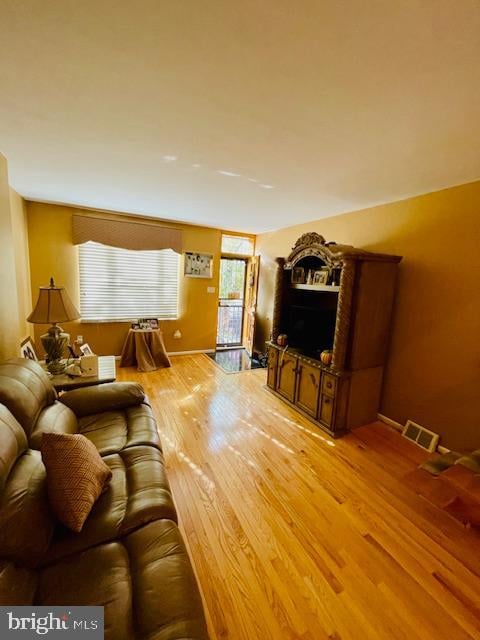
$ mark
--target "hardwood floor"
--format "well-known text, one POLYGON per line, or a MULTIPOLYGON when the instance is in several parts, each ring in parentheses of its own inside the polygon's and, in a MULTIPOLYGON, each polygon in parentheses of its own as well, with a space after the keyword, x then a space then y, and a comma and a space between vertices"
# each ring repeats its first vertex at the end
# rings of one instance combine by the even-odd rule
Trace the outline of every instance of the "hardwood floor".
POLYGON ((136 380, 145 387, 158 420, 171 484, 180 520, 203 595, 212 640, 228 638, 238 640, 329 639, 342 640, 458 640, 480 638, 480 536, 415 494, 402 480, 426 455, 387 426, 376 422, 335 442, 264 389, 266 373, 263 369, 227 375, 205 355, 173 357, 173 368, 142 374, 132 369, 119 369, 119 380, 136 380))

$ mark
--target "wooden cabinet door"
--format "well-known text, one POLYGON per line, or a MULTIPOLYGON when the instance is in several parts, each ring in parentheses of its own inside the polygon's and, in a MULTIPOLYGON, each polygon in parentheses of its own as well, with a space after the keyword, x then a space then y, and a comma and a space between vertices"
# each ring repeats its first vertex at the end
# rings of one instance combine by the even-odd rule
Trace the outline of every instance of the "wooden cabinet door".
POLYGON ((317 416, 321 371, 317 368, 305 362, 299 362, 298 367, 298 375, 296 401, 295 402, 302 410, 314 417, 317 416))
POLYGON ((279 352, 277 374, 277 391, 291 402, 293 402, 295 397, 296 379, 297 358, 283 351, 279 352))
POLYGON ((322 393, 331 397, 335 397, 336 391, 336 378, 332 375, 324 372, 322 376, 322 393))
POLYGON ((268 359, 267 380, 267 384, 270 388, 275 389, 278 360, 278 350, 272 347, 269 347, 268 352, 268 359))
POLYGON ((322 394, 321 398, 321 402, 319 420, 329 427, 332 427, 333 423, 334 413, 334 399, 331 397, 322 394))

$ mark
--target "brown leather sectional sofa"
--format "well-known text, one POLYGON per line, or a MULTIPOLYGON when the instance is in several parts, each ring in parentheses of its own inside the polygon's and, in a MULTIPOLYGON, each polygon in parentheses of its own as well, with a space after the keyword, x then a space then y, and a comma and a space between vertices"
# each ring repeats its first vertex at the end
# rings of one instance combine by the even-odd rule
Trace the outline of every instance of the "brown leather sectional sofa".
POLYGON ((105 639, 110 640, 202 640, 208 638, 201 600, 186 550, 176 523, 177 516, 167 478, 156 422, 141 387, 133 383, 113 383, 66 392, 59 400, 48 378, 38 363, 18 358, 0 364, 0 605, 103 605, 105 609, 105 639), (56 520, 49 507, 46 486, 46 474, 39 450, 43 431, 83 434, 93 442, 113 474, 109 487, 96 502, 80 534, 68 530, 56 520))

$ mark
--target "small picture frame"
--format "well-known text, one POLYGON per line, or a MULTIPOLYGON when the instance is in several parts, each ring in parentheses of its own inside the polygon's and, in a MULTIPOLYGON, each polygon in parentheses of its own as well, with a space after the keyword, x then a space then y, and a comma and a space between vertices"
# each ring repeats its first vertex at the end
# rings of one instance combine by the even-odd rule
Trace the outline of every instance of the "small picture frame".
POLYGON ((294 284, 304 284, 305 282, 305 271, 303 267, 294 267, 292 270, 291 279, 291 283, 294 284))
POLYGON ((329 274, 329 270, 327 269, 322 269, 314 272, 313 277, 313 284, 316 285, 326 285, 328 282, 329 274))
POLYGON ((213 272, 213 255, 189 252, 184 253, 184 274, 186 277, 201 278, 205 278, 209 279, 212 278, 213 272))
POLYGON ((131 329, 134 330, 138 330, 140 329, 140 325, 137 321, 136 323, 132 323, 131 325, 131 329))
POLYGON ((21 357, 35 361, 39 361, 36 352, 35 347, 31 338, 27 337, 21 342, 20 349, 20 357, 21 357))
POLYGON ((146 324, 148 323, 150 329, 158 329, 159 327, 159 323, 157 318, 146 318, 141 321, 144 322, 146 324))
POLYGON ((79 349, 83 356, 88 355, 94 355, 94 353, 88 343, 86 343, 79 346, 79 349))

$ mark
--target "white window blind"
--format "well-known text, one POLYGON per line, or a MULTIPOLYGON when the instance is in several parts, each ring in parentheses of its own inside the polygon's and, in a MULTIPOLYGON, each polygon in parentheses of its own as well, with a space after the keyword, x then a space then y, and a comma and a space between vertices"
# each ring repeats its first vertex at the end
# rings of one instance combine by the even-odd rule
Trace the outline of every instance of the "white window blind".
POLYGON ((110 321, 133 320, 140 318, 177 319, 178 315, 179 254, 169 249, 161 250, 137 251, 113 247, 93 242, 88 242, 79 246, 80 292, 80 305, 82 321, 110 321))

